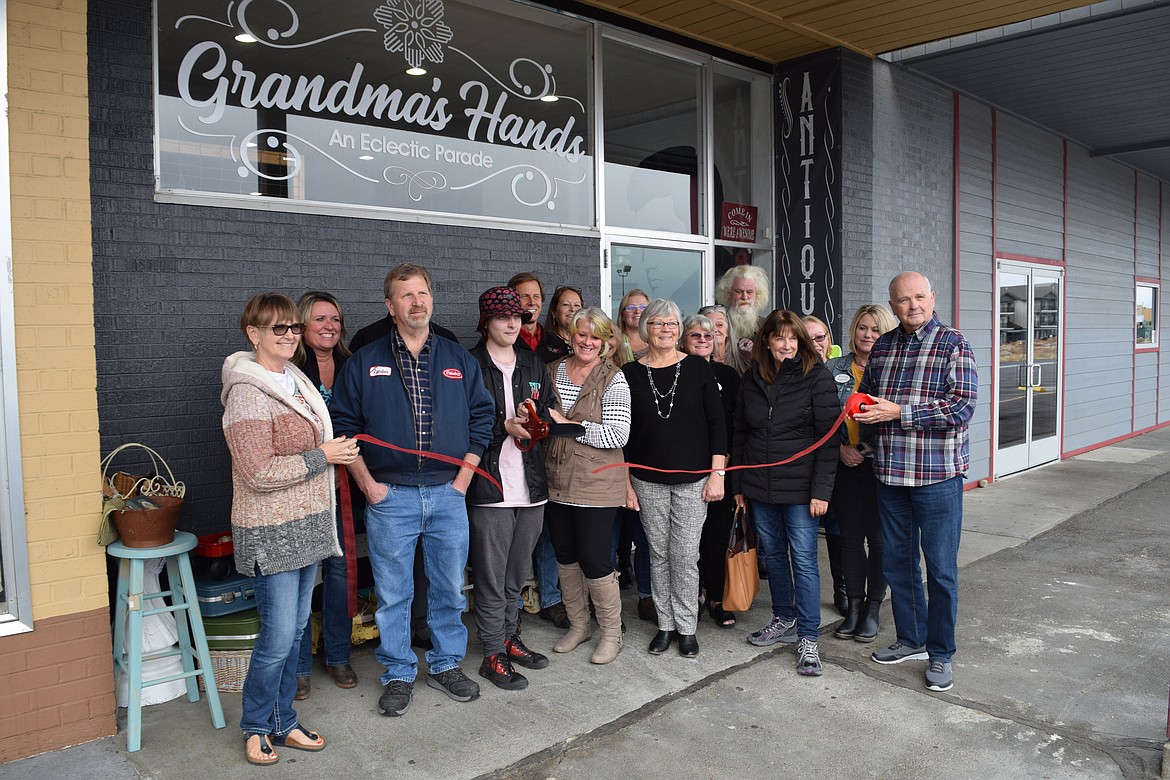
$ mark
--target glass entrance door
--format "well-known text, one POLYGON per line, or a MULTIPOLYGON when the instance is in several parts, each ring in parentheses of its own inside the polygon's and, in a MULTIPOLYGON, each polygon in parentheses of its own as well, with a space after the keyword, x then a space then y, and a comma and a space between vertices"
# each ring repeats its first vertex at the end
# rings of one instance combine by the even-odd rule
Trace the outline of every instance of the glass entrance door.
POLYGON ((996 407, 997 429, 996 476, 1002 476, 1059 459, 1059 423, 1061 367, 1060 341, 1063 297, 1062 292, 1063 270, 1056 268, 1016 264, 1000 261, 997 290, 998 314, 996 369, 996 407))
POLYGON ((673 300, 685 315, 696 312, 704 303, 703 277, 705 252, 700 249, 680 248, 676 246, 656 246, 645 244, 620 243, 616 240, 609 243, 608 251, 610 271, 610 315, 616 318, 616 310, 627 291, 639 289, 646 293, 649 299, 662 298, 673 300))

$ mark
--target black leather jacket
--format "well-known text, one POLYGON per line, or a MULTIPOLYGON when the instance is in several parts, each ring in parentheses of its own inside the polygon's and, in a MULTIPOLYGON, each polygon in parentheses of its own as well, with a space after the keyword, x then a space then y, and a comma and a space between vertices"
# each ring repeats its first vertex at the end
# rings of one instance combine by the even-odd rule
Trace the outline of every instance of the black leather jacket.
MULTIPOLYGON (((502 446, 508 435, 504 426, 505 420, 516 415, 516 409, 504 410, 505 397, 502 374, 491 359, 487 351, 485 343, 482 339, 470 352, 480 364, 487 389, 494 399, 496 408, 493 423, 492 439, 481 459, 480 467, 499 480, 499 460, 502 446)), ((542 361, 533 351, 515 347, 516 365, 512 378, 513 403, 518 404, 529 397, 536 401, 539 418, 550 423, 549 407, 554 403, 555 389, 542 361)), ((523 454, 524 470, 531 502, 535 503, 548 499, 544 446, 542 442, 523 454)), ((503 500, 501 490, 477 474, 471 482, 467 496, 469 503, 475 505, 498 503, 503 500)))

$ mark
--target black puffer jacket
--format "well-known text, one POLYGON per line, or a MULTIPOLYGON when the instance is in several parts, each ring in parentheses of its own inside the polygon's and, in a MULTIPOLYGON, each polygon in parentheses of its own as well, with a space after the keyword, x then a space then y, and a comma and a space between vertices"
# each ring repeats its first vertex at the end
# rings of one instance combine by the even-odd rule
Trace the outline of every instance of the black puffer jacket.
MULTIPOLYGON (((492 439, 481 459, 480 467, 498 480, 500 451, 507 434, 504 425, 505 419, 515 416, 516 409, 504 410, 503 376, 488 354, 485 343, 482 339, 470 352, 480 364, 485 383, 495 402, 492 439)), ((554 402, 555 390, 544 363, 534 352, 516 347, 516 366, 512 378, 513 402, 518 405, 523 399, 534 398, 540 419, 551 423, 549 408, 554 402)), ((548 494, 543 442, 523 454, 524 471, 529 491, 529 500, 534 503, 547 500, 548 494)), ((503 500, 502 492, 481 476, 475 475, 467 493, 468 502, 473 505, 498 503, 503 500)))
MULTIPOLYGON (((805 375, 799 358, 783 361, 772 386, 765 385, 756 363, 743 378, 735 414, 732 448, 732 465, 771 463, 782 460, 813 444, 830 430, 840 411, 837 393, 832 377, 822 364, 818 363, 805 375)), ((838 438, 831 438, 815 451, 787 465, 761 469, 731 470, 731 494, 744 494, 749 499, 775 504, 806 504, 813 498, 828 501, 832 494, 838 457, 838 438)))

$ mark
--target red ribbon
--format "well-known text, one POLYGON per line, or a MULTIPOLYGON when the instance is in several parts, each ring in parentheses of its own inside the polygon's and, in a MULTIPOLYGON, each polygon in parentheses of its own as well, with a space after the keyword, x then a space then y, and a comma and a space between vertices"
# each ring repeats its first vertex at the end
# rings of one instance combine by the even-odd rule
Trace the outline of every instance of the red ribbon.
POLYGON ((641 469, 661 473, 708 474, 717 471, 725 471, 769 468, 788 464, 816 450, 828 441, 838 430, 845 418, 846 414, 844 409, 826 434, 813 444, 787 458, 773 463, 727 466, 723 469, 701 469, 697 470, 667 469, 658 468, 635 463, 625 462, 604 465, 590 472, 595 474, 611 468, 625 467, 641 469))
MULTIPOLYGON (((340 480, 339 484, 343 534, 345 538, 345 550, 347 581, 347 608, 351 617, 357 614, 356 571, 356 544, 353 521, 352 499, 347 469, 343 466, 337 466, 340 473, 340 480)), ((490 473, 460 458, 439 453, 400 447, 367 434, 358 434, 350 438, 357 441, 365 442, 396 451, 436 460, 462 467, 466 466, 487 480, 503 493, 502 486, 490 473)))

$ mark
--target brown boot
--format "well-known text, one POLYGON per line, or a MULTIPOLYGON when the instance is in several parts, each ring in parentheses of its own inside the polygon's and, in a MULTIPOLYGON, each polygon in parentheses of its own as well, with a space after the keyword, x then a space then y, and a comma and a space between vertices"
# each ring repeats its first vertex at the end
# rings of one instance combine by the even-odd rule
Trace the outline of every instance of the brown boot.
POLYGON ((586 599, 585 580, 579 564, 563 565, 558 563, 557 566, 563 603, 570 622, 570 629, 553 647, 554 652, 561 653, 569 652, 591 637, 589 612, 586 599))
POLYGON ((591 598, 594 605, 600 630, 600 639, 590 661, 595 664, 608 664, 617 658, 623 643, 621 624, 621 600, 619 578, 615 571, 603 577, 585 580, 591 598))

